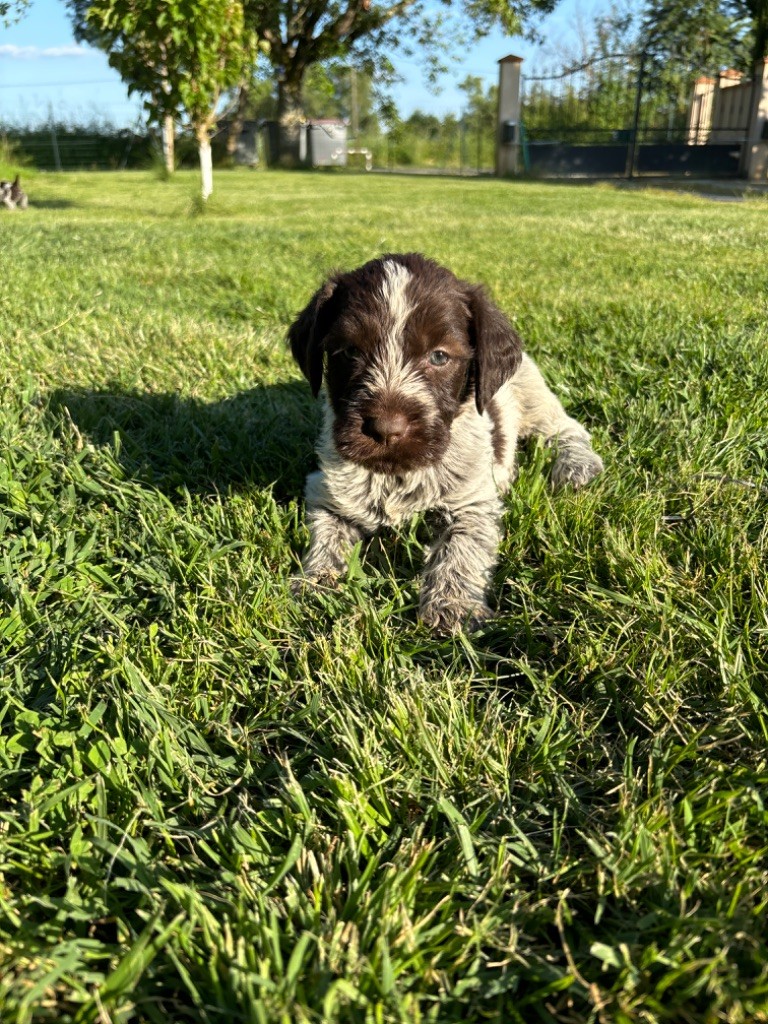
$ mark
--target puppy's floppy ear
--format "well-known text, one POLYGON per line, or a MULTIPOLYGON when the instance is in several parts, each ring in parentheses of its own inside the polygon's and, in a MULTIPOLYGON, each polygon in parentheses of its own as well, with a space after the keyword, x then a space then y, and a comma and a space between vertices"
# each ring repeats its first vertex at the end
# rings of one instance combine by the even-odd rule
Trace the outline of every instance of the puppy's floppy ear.
POLYGON ((468 301, 470 312, 470 335, 475 351, 475 394, 477 409, 482 413, 501 386, 514 375, 520 364, 522 356, 522 342, 500 310, 488 299, 482 287, 470 285, 468 289, 468 301))
POLYGON ((317 397, 322 382, 323 366, 323 340, 333 319, 334 313, 333 298, 337 283, 337 277, 331 277, 315 294, 290 327, 288 333, 288 337, 293 356, 310 384, 313 395, 317 397))

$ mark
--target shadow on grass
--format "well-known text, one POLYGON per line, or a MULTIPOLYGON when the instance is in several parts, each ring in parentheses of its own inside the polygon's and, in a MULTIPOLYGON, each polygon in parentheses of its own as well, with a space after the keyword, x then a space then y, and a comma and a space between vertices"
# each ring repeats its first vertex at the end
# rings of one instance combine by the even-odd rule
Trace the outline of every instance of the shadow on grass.
POLYGON ((74 429, 95 445, 113 447, 122 467, 131 477, 171 494, 183 488, 193 493, 215 492, 246 485, 273 487, 276 499, 289 500, 303 493, 304 478, 313 464, 313 451, 319 413, 304 382, 295 381, 257 387, 221 401, 210 402, 169 393, 130 391, 117 384, 103 390, 59 389, 50 395, 49 408, 59 423, 70 421, 74 429))
POLYGON ((574 177, 547 177, 528 174, 527 176, 512 180, 531 182, 535 184, 582 189, 610 186, 614 190, 621 192, 665 191, 718 201, 740 202, 747 198, 768 194, 764 185, 754 185, 744 180, 726 176, 705 178, 678 176, 653 176, 628 178, 617 176, 574 177))
POLYGON ((64 199, 53 199, 43 200, 30 198, 29 209, 69 209, 80 205, 70 200, 64 199))

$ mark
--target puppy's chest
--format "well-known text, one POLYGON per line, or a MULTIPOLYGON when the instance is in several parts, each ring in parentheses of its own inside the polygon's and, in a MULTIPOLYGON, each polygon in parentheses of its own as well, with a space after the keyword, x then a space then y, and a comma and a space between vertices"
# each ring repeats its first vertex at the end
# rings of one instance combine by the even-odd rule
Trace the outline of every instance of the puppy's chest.
POLYGON ((401 475, 376 474, 348 465, 325 471, 325 482, 333 499, 333 503, 340 514, 370 530, 385 526, 398 526, 415 514, 441 505, 443 490, 437 472, 425 471, 401 475))

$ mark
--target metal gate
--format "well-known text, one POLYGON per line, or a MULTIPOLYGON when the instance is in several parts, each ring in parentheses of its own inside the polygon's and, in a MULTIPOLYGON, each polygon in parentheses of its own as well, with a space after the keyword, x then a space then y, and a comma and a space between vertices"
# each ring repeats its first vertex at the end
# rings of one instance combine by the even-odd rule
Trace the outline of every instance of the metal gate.
POLYGON ((663 175, 706 177, 737 177, 740 172, 742 150, 747 140, 752 84, 733 71, 709 75, 687 69, 659 80, 649 74, 644 54, 624 53, 607 56, 549 73, 524 76, 521 96, 522 152, 525 169, 534 175, 546 177, 625 177, 663 175))

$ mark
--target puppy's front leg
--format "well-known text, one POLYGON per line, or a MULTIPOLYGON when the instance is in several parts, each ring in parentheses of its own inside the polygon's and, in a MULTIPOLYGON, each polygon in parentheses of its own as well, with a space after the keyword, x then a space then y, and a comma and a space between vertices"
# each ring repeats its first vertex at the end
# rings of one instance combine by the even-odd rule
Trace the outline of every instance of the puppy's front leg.
POLYGON ((569 484, 574 487, 583 486, 603 470, 603 461, 592 448, 590 435, 582 425, 567 415, 562 405, 546 384, 537 366, 528 356, 524 355, 520 366, 512 382, 521 414, 518 433, 521 438, 533 435, 540 436, 546 443, 555 446, 557 453, 551 474, 552 484, 557 487, 569 484))
POLYGON ((423 576, 420 603, 420 616, 427 626, 439 633, 456 633, 463 627, 471 631, 493 613, 487 603, 487 596, 496 562, 501 535, 501 500, 491 500, 450 512, 447 526, 430 551, 423 576))
MULTIPOLYGON (((358 526, 323 507, 307 508, 307 523, 310 533, 310 545, 302 561, 304 579, 309 582, 320 583, 331 583, 346 570, 351 552, 355 544, 362 539, 363 533, 358 526)), ((301 587, 302 578, 298 576, 297 583, 301 587)))

